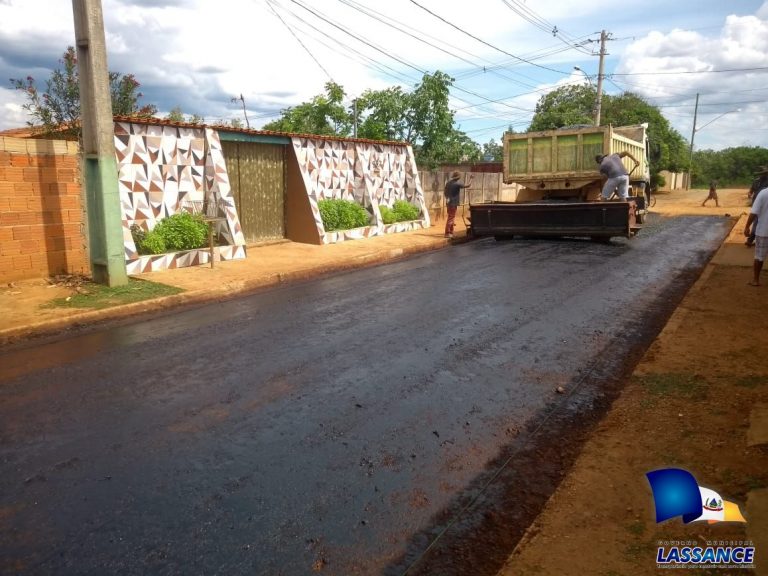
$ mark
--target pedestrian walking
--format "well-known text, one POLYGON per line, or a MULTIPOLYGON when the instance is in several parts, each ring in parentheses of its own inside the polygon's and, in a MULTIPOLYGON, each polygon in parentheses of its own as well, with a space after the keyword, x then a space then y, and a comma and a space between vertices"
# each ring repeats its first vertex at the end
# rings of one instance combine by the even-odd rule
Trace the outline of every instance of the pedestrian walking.
POLYGON ((719 202, 717 194, 717 181, 713 180, 710 184, 709 190, 709 194, 702 204, 703 208, 709 200, 714 200, 716 203, 716 207, 719 207, 719 202))
POLYGON ((753 265, 753 279, 748 283, 753 286, 760 286, 760 274, 763 266, 763 262, 768 252, 768 188, 764 188, 757 193, 751 208, 749 217, 745 226, 744 235, 748 237, 753 231, 755 234, 755 251, 753 265), (754 230, 750 227, 755 223, 754 230))
POLYGON ((639 162, 632 154, 627 151, 623 151, 607 155, 598 155, 594 158, 599 165, 599 172, 607 178, 602 190, 602 200, 609 200, 616 190, 621 200, 627 200, 629 188, 629 177, 628 172, 622 163, 621 158, 628 157, 635 162, 635 168, 639 166, 639 162))
POLYGON ((466 189, 471 187, 472 179, 472 174, 470 174, 467 184, 462 183, 460 179, 461 175, 459 171, 454 171, 445 186, 444 193, 446 199, 447 211, 447 219, 445 229, 445 238, 453 238, 453 233, 454 229, 456 212, 460 202, 460 197, 461 189, 466 189))

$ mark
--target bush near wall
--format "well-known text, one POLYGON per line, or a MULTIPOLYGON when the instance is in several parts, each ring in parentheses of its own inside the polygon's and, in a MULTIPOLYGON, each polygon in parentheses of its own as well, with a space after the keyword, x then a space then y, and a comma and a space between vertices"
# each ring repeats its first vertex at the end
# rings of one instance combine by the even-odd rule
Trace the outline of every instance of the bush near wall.
POLYGON ((165 218, 159 221, 151 231, 147 232, 135 225, 130 228, 139 254, 160 254, 168 252, 190 250, 207 246, 208 226, 201 216, 183 212, 165 218))
POLYGON ((387 206, 380 206, 380 211, 384 224, 392 224, 397 222, 410 221, 419 219, 420 213, 419 208, 404 200, 398 200, 394 202, 392 209, 387 206))
POLYGON ((326 199, 318 201, 318 206, 325 230, 327 232, 338 230, 345 230, 367 226, 370 222, 371 216, 365 208, 355 202, 341 199, 326 199))

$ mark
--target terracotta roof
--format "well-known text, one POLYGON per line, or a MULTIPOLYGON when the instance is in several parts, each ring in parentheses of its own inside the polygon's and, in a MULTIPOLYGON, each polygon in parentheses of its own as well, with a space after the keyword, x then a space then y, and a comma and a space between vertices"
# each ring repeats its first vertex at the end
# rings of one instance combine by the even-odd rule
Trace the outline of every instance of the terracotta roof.
POLYGON ((356 142, 384 145, 407 146, 409 142, 378 140, 311 134, 249 129, 245 128, 236 128, 228 125, 216 124, 199 124, 184 122, 180 122, 152 117, 115 116, 113 120, 120 122, 151 125, 168 126, 187 128, 210 128, 223 131, 246 134, 270 136, 287 137, 311 138, 328 140, 356 142))
POLYGON ((27 138, 31 136, 35 133, 35 128, 27 126, 22 128, 14 128, 0 131, 0 136, 4 136, 20 138, 27 138))

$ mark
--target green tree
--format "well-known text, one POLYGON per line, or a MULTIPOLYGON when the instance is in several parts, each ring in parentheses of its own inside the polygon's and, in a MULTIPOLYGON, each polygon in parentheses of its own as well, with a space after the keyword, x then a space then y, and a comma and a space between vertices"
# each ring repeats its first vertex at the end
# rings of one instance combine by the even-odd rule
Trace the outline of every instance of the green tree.
POLYGON ((484 160, 489 157, 493 160, 491 161, 500 162, 503 160, 503 145, 495 142, 492 138, 488 143, 483 144, 482 156, 484 160))
POLYGON ((185 122, 185 116, 182 110, 179 106, 174 106, 176 107, 172 108, 166 116, 165 119, 172 122, 176 122, 180 123, 185 122))
POLYGON ((412 143, 418 166, 432 167, 441 162, 455 162, 480 159, 481 148, 454 126, 453 112, 449 108, 449 93, 453 80, 446 74, 438 71, 433 74, 426 74, 410 94, 399 87, 393 87, 382 90, 366 90, 352 105, 345 108, 342 102, 346 94, 341 86, 332 82, 326 84, 324 94, 314 97, 311 101, 283 110, 280 119, 263 126, 267 130, 348 137, 356 118, 358 127, 357 136, 368 139, 406 141, 412 143))
MULTIPOLYGON (((59 61, 61 67, 54 70, 46 81, 45 91, 39 89, 35 80, 31 75, 23 79, 10 79, 11 84, 14 88, 25 93, 27 101, 23 106, 32 118, 27 125, 41 129, 42 133, 61 132, 79 135, 80 105, 79 78, 75 48, 69 46, 59 61)), ((144 96, 139 90, 140 84, 132 74, 125 75, 115 72, 109 72, 110 89, 112 100, 113 114, 127 116, 152 116, 158 111, 154 105, 140 105, 139 100, 144 96)))
POLYGON ((377 91, 367 90, 357 99, 358 137, 376 140, 394 140, 401 141, 407 139, 408 130, 407 113, 411 104, 411 94, 406 93, 399 87, 393 87, 377 91))
POLYGON ((343 103, 346 94, 342 86, 334 82, 327 82, 325 86, 325 94, 316 96, 310 101, 282 110, 282 116, 278 120, 264 125, 263 129, 285 132, 303 133, 321 135, 350 136, 353 120, 352 116, 343 103))
POLYGON ((408 127, 405 136, 407 141, 412 142, 417 163, 422 166, 431 168, 441 162, 452 161, 449 157, 453 156, 467 144, 459 135, 454 127, 454 116, 448 105, 450 90, 453 79, 443 72, 438 71, 433 74, 425 74, 422 79, 411 94, 410 106, 406 116, 408 127))
POLYGON ((557 129, 562 127, 589 124, 594 124, 594 110, 596 98, 596 92, 591 86, 579 85, 568 85, 556 89, 542 96, 537 103, 532 121, 527 131, 537 131, 557 129))
POLYGON ((742 146, 718 151, 708 150, 695 151, 693 162, 693 184, 697 186, 707 185, 711 180, 717 180, 721 186, 749 186, 755 177, 754 172, 760 166, 768 165, 768 149, 761 147, 750 147, 742 146))

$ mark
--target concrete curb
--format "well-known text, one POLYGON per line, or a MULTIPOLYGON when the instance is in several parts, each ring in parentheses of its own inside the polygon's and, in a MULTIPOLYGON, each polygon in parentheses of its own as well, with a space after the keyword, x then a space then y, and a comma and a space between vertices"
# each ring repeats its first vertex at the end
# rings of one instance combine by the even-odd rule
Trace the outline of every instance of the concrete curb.
POLYGON ((276 272, 256 278, 239 282, 231 282, 226 285, 209 289, 189 291, 178 294, 97 310, 85 311, 24 326, 0 330, 0 347, 21 340, 55 335, 68 329, 110 322, 144 314, 155 311, 163 311, 186 306, 202 305, 209 302, 226 300, 260 290, 286 284, 304 281, 335 273, 373 266, 469 241, 471 238, 461 236, 452 241, 442 238, 437 238, 427 244, 398 248, 388 248, 357 256, 328 265, 312 266, 303 269, 286 272, 276 272))

